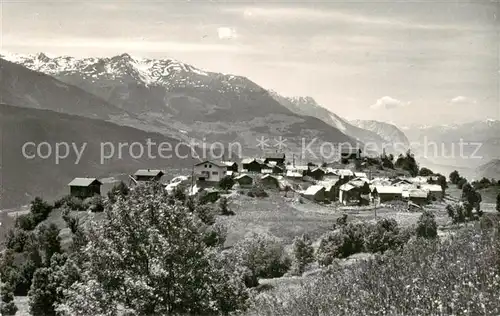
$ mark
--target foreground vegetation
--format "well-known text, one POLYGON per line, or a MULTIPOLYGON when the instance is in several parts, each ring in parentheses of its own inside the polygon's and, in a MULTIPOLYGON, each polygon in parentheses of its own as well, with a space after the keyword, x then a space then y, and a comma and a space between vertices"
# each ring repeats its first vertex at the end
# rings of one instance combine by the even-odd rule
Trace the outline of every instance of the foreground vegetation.
POLYGON ((349 266, 341 266, 335 263, 318 277, 312 278, 302 283, 298 289, 261 294, 256 300, 250 315, 285 315, 290 316, 329 315, 500 315, 500 303, 497 298, 500 288, 499 252, 500 248, 498 231, 480 231, 476 229, 470 229, 440 241, 418 238, 414 238, 400 251, 377 255, 372 259, 349 266))

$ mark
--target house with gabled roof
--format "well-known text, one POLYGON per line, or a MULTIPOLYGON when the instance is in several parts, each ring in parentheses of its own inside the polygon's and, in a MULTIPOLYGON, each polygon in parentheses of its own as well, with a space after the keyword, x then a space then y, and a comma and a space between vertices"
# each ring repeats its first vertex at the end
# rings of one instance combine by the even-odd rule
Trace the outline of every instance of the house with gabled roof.
POLYGON ((256 173, 260 173, 262 169, 262 163, 255 158, 246 158, 242 160, 242 168, 246 171, 244 172, 256 173))
POLYGON ((271 175, 267 174, 263 176, 262 176, 260 180, 261 184, 266 188, 270 188, 272 189, 279 188, 279 180, 275 177, 271 175))
POLYGON ((76 177, 68 185, 70 189, 70 195, 73 196, 84 199, 85 198, 91 197, 95 195, 101 195, 100 188, 102 184, 97 178, 87 178, 89 177, 81 178, 76 177))
POLYGON ((381 201, 379 202, 384 202, 396 200, 402 200, 403 188, 398 186, 394 186, 390 185, 392 186, 374 186, 372 189, 372 193, 371 193, 373 198, 377 198, 381 201))
POLYGON ((165 173, 161 170, 157 169, 139 169, 134 173, 133 177, 137 182, 158 181, 159 181, 164 174, 165 173))
POLYGON ((429 193, 429 191, 421 189, 417 189, 413 188, 415 189, 404 190, 402 193, 402 197, 415 204, 419 205, 423 205, 428 203, 429 193))
POLYGON ((310 186, 304 191, 302 195, 306 198, 313 201, 320 202, 324 201, 326 196, 326 190, 324 186, 320 185, 314 185, 310 186))
POLYGON ((421 189, 429 191, 429 196, 434 199, 439 200, 443 199, 444 197, 444 195, 443 190, 441 186, 436 184, 422 184, 421 187, 421 189))
POLYGON ((284 165, 286 157, 287 156, 283 153, 266 153, 264 157, 264 163, 267 164, 271 162, 275 162, 278 165, 284 165))
POLYGON ((234 181, 239 184, 240 187, 248 187, 252 185, 253 183, 253 178, 246 174, 242 174, 234 178, 234 181))
POLYGON ((223 161, 207 160, 194 165, 194 169, 193 171, 197 181, 218 182, 227 175, 228 167, 223 161))

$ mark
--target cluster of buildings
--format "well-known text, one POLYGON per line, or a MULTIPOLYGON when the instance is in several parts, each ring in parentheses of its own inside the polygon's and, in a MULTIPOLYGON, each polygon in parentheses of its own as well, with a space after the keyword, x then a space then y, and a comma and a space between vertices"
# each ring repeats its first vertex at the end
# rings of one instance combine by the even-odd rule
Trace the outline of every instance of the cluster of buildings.
MULTIPOLYGON (((283 189, 287 187, 299 193, 304 197, 317 202, 338 201, 344 205, 368 205, 374 203, 382 203, 395 200, 407 201, 414 206, 420 206, 432 200, 438 200, 443 198, 443 191, 440 185, 428 184, 436 180, 434 176, 424 177, 396 177, 390 178, 372 177, 372 175, 347 169, 334 169, 324 164, 320 166, 310 163, 306 165, 297 165, 293 162, 286 163, 286 157, 284 153, 271 153, 261 158, 243 158, 239 164, 235 161, 220 161, 210 160, 199 162, 193 166, 191 176, 179 176, 171 180, 166 186, 167 191, 172 192, 178 185, 189 190, 189 194, 195 194, 202 190, 214 190, 221 180, 225 177, 231 177, 240 188, 251 187, 257 179, 260 185, 270 189, 283 189)), ((71 195, 83 198, 100 193, 101 182, 94 178, 76 178, 69 184, 71 195)), ((151 169, 141 169, 129 176, 131 185, 136 185, 142 182, 155 181, 160 181, 164 174, 163 170, 151 169)), ((350 156, 343 159, 349 159, 354 158, 350 156)))

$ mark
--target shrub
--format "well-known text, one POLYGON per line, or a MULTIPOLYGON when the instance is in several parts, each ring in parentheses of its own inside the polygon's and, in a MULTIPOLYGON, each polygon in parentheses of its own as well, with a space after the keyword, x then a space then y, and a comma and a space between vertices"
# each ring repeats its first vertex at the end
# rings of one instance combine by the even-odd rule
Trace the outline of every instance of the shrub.
POLYGON ((450 173, 449 178, 451 183, 454 184, 458 184, 459 180, 461 180, 462 179, 458 171, 456 170, 454 170, 454 171, 450 173))
POLYGON ((264 198, 269 196, 267 192, 260 186, 257 185, 253 187, 248 191, 247 195, 250 197, 264 198))
POLYGON ((227 236, 227 227, 224 225, 220 223, 214 223, 213 225, 209 226, 208 227, 205 233, 204 240, 205 244, 209 247, 222 247, 224 244, 226 240, 227 236))
POLYGON ((66 208, 72 211, 85 211, 86 209, 85 205, 83 200, 77 197, 71 195, 67 195, 62 198, 58 200, 53 204, 57 206, 57 208, 66 208))
POLYGON ((14 294, 12 289, 9 285, 4 283, 5 284, 1 284, 0 289, 0 315, 10 316, 14 316, 17 313, 18 309, 14 302, 14 294))
POLYGON ((61 239, 59 236, 59 228, 53 222, 49 226, 41 225, 38 232, 38 239, 40 246, 43 251, 45 255, 45 262, 50 263, 51 256, 57 253, 62 253, 61 246, 61 239))
POLYGON ((30 211, 33 216, 34 220, 37 224, 46 219, 54 207, 52 206, 38 197, 36 197, 31 203, 30 207, 30 211))
POLYGON ((230 176, 225 176, 219 181, 218 186, 220 188, 226 191, 232 188, 234 184, 235 183, 233 178, 230 176))
POLYGON ((500 315, 500 304, 498 300, 498 294, 500 290, 500 276, 498 272, 498 240, 490 234, 483 234, 479 231, 464 231, 453 237, 436 242, 421 238, 416 239, 401 250, 391 254, 379 255, 365 261, 336 268, 331 271, 309 279, 299 285, 292 291, 276 291, 257 298, 250 314, 258 316, 270 315, 285 316, 342 315, 500 315))
POLYGON ((466 183, 467 185, 467 180, 464 178, 460 178, 457 183, 457 188, 461 190, 462 190, 465 185, 466 183))
POLYGON ((433 171, 427 168, 424 167, 420 169, 419 174, 421 176, 430 176, 434 174, 433 171))
POLYGON ((424 211, 420 217, 417 224, 416 233, 418 237, 428 238, 432 239, 437 237, 437 223, 436 223, 434 214, 429 211, 424 211))
POLYGON ((293 255, 292 270, 293 274, 297 275, 301 275, 304 273, 306 266, 314 261, 314 249, 312 246, 311 240, 305 235, 300 236, 302 237, 296 237, 293 242, 293 255))
POLYGON ((274 278, 283 276, 289 269, 291 264, 290 259, 286 254, 282 243, 276 238, 267 234, 251 233, 237 243, 234 247, 233 251, 237 261, 240 265, 248 270, 248 274, 246 283, 250 286, 258 286, 258 278, 274 278))
POLYGON ((103 198, 99 195, 94 195, 89 201, 89 205, 88 209, 92 212, 96 213, 99 212, 103 212, 104 210, 104 203, 103 198))
POLYGON ((38 223, 35 222, 35 220, 34 216, 30 213, 22 215, 21 215, 17 218, 15 226, 20 229, 23 230, 27 231, 31 231, 35 229, 38 223))
POLYGON ((496 201, 496 209, 499 213, 500 211, 500 192, 497 196, 496 201))
POLYGON ((18 253, 22 253, 25 249, 27 244, 31 242, 31 233, 23 229, 21 229, 15 228, 17 229, 9 230, 9 232, 8 232, 5 245, 6 245, 7 249, 11 249, 16 252, 18 253))
POLYGON ((224 197, 220 199, 219 204, 219 214, 224 216, 235 215, 235 213, 231 210, 229 209, 228 200, 228 199, 224 197))
POLYGON ((108 191, 107 195, 111 203, 115 203, 119 196, 123 198, 129 195, 130 190, 126 184, 122 181, 119 182, 119 183, 115 185, 108 191))
POLYGON ((317 253, 317 260, 320 265, 326 266, 331 264, 334 258, 345 258, 353 254, 361 252, 364 250, 364 237, 367 228, 365 224, 361 223, 349 223, 349 224, 341 226, 340 229, 325 233, 320 239, 320 244, 317 253))
POLYGON ((382 253, 390 249, 396 249, 402 246, 402 242, 399 237, 400 231, 397 222, 393 219, 380 219, 376 224, 371 226, 369 229, 365 239, 365 244, 366 250, 373 253, 381 252, 382 253))

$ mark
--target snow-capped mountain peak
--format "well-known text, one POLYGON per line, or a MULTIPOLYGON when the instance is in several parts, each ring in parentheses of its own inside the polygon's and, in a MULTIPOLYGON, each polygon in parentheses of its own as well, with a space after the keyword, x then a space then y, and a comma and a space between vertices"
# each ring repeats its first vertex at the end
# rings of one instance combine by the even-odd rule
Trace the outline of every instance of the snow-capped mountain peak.
POLYGON ((168 77, 181 73, 196 76, 209 76, 209 73, 200 69, 174 59, 158 59, 136 58, 126 53, 110 57, 95 58, 95 57, 78 58, 65 56, 50 57, 43 53, 31 54, 26 55, 5 53, 1 52, 0 57, 9 61, 20 64, 30 69, 51 75, 59 75, 78 74, 96 79, 120 79, 123 81, 135 81, 140 84, 149 85, 162 85, 167 82, 168 77))

